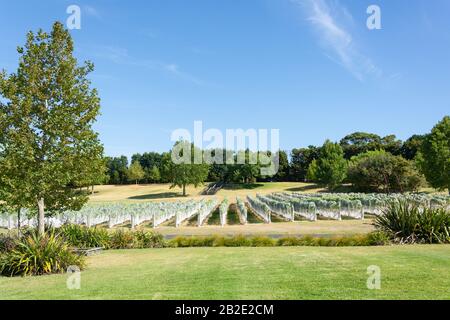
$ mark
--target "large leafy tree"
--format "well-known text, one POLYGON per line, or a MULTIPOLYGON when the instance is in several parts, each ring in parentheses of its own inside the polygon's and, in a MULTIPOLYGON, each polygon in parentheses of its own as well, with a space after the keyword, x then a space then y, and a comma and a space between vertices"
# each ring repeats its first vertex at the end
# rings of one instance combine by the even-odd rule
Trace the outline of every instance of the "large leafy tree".
POLYGON ((351 159, 348 171, 348 180, 352 183, 354 187, 360 191, 380 192, 395 192, 416 191, 424 182, 423 176, 419 174, 413 163, 400 156, 395 156, 390 153, 383 150, 371 151, 355 156, 351 159))
POLYGON ((344 152, 346 160, 354 156, 368 151, 381 149, 382 142, 382 138, 378 135, 370 133, 362 132, 357 132, 350 134, 341 139, 340 144, 344 152))
POLYGON ((277 155, 279 166, 279 167, 278 171, 274 177, 274 180, 279 181, 285 181, 289 180, 289 173, 290 169, 288 156, 286 152, 287 151, 280 150, 277 155))
MULTIPOLYGON (((154 177, 152 177, 152 171, 155 172, 154 168, 156 167, 159 171, 161 171, 162 165, 162 154, 155 152, 146 152, 142 154, 139 154, 139 153, 132 155, 131 163, 132 162, 138 161, 144 170, 145 172, 145 178, 147 181, 154 182, 154 177)), ((162 179, 164 181, 163 177, 159 177, 158 181, 162 179)))
POLYGON ((128 180, 133 181, 137 184, 138 184, 139 180, 143 179, 145 175, 145 172, 141 165, 138 161, 134 161, 130 166, 127 171, 127 174, 128 180))
POLYGON ((128 158, 125 156, 118 157, 106 157, 107 174, 109 178, 109 184, 125 184, 128 180, 127 174, 128 162, 128 158))
POLYGON ((232 165, 226 165, 227 153, 229 157, 233 157, 234 153, 225 149, 215 148, 217 149, 209 149, 205 150, 205 155, 208 155, 209 159, 210 167, 208 175, 208 181, 219 182, 224 182, 228 183, 232 180, 230 173, 232 170, 232 165))
POLYGON ((258 153, 251 151, 247 149, 245 151, 243 150, 236 152, 235 158, 236 164, 232 165, 233 171, 233 181, 241 183, 252 183, 256 182, 256 180, 260 175, 260 168, 261 166, 258 157, 258 153), (241 163, 242 159, 244 160, 244 163, 241 163))
POLYGON ((47 33, 41 30, 36 33, 28 32, 25 46, 17 48, 20 56, 18 71, 8 75, 3 71, 0 76, 0 94, 4 102, 0 109, 0 185, 5 186, 3 197, 8 204, 38 209, 38 228, 40 233, 44 232, 45 215, 58 210, 79 209, 87 200, 87 196, 70 187, 82 181, 90 181, 88 177, 101 159, 103 148, 92 126, 99 112, 100 101, 96 90, 92 88, 87 76, 93 69, 92 63, 88 62, 79 67, 73 55, 74 46, 69 32, 58 22, 53 25, 51 33, 47 33))
POLYGON ((155 165, 154 165, 150 171, 148 175, 148 178, 151 182, 156 183, 160 182, 161 178, 161 176, 159 168, 155 165))
POLYGON ((347 162, 344 158, 344 154, 340 145, 327 140, 321 148, 320 151, 319 158, 312 161, 308 169, 307 178, 310 180, 323 184, 332 189, 340 185, 346 176, 347 166, 347 162))
POLYGON ((314 146, 310 146, 306 148, 294 149, 291 152, 290 178, 294 181, 305 181, 306 177, 309 166, 313 161, 319 157, 320 148, 314 146))
POLYGON ((394 135, 387 135, 381 139, 381 149, 382 149, 394 155, 400 155, 401 153, 401 149, 403 144, 401 140, 397 139, 398 138, 394 135))
POLYGON ((402 157, 408 160, 413 160, 416 156, 419 151, 423 141, 425 137, 424 135, 413 135, 404 142, 400 150, 400 153, 402 157))
POLYGON ((426 135, 421 145, 417 160, 427 180, 432 187, 442 190, 446 189, 450 192, 450 116, 445 116, 432 130, 430 134, 426 135))
POLYGON ((163 167, 164 175, 168 178, 171 183, 171 188, 178 187, 182 188, 183 192, 183 196, 186 196, 186 185, 193 185, 196 187, 203 184, 208 176, 209 169, 209 165, 203 161, 203 151, 186 141, 177 141, 175 144, 171 152, 163 154, 163 167), (201 157, 200 161, 195 161, 196 155, 201 157), (177 160, 173 161, 175 157, 177 160))

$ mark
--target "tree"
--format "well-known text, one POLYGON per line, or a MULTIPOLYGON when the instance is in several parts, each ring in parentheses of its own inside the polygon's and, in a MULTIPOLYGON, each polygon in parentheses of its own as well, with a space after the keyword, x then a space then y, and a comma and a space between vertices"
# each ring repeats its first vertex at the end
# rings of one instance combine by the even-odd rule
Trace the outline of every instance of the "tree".
POLYGON ((279 168, 278 171, 274 177, 274 180, 279 181, 287 181, 289 177, 289 172, 290 170, 288 157, 286 151, 279 150, 278 153, 279 168))
POLYGON ((109 177, 109 182, 107 183, 114 184, 123 184, 127 182, 128 180, 127 174, 128 166, 128 160, 126 156, 122 156, 120 157, 113 157, 115 158, 108 157, 106 158, 107 174, 109 177))
POLYGON ((361 191, 372 192, 395 192, 416 191, 423 184, 424 180, 412 162, 407 160, 400 156, 395 156, 390 153, 382 150, 370 151, 356 156, 351 159, 348 171, 348 179, 353 185, 357 189, 361 191))
MULTIPOLYGON (((226 183, 231 181, 229 173, 231 166, 226 164, 226 160, 227 150, 218 148, 213 149, 209 149, 205 150, 205 155, 209 155, 209 159, 210 167, 208 175, 208 181, 217 182, 224 182, 226 183)), ((231 157, 233 154, 231 152, 231 157)))
POLYGON ((430 185, 435 188, 441 190, 448 189, 450 195, 450 116, 445 116, 432 130, 430 134, 426 135, 421 145, 417 160, 421 169, 430 185))
POLYGON ((178 141, 174 146, 170 153, 163 154, 163 167, 164 173, 168 178, 171 183, 171 189, 177 186, 183 189, 183 196, 186 196, 186 185, 193 185, 196 187, 204 183, 208 175, 209 169, 209 165, 203 161, 203 151, 186 141, 178 141), (199 159, 199 161, 195 161, 196 155, 199 159))
POLYGON ((127 174, 128 180, 132 181, 136 181, 135 182, 137 186, 139 180, 143 179, 145 175, 145 173, 142 167, 138 161, 134 161, 130 166, 127 171, 127 174))
POLYGON ((423 141, 425 137, 424 135, 413 135, 408 139, 404 142, 400 150, 400 154, 406 159, 409 160, 413 160, 416 156, 420 149, 423 141))
POLYGON ((103 148, 98 139, 98 134, 91 129, 99 113, 100 101, 96 90, 90 88, 91 83, 86 77, 93 69, 93 63, 87 62, 79 68, 73 54, 73 42, 69 33, 60 22, 56 22, 50 34, 40 30, 35 34, 29 31, 25 46, 17 48, 20 56, 18 72, 8 75, 3 71, 0 75, 0 95, 5 102, 1 105, 0 114, 0 153, 0 185, 7 185, 7 193, 20 195, 20 201, 11 196, 4 196, 10 206, 17 205, 38 209, 38 229, 40 234, 44 233, 45 215, 56 211, 69 209, 78 210, 87 201, 87 197, 69 186, 75 182, 82 181, 92 173, 92 169, 101 159, 103 148))
POLYGON ((82 179, 78 181, 74 181, 71 185, 78 188, 87 187, 87 191, 89 192, 89 188, 91 188, 90 193, 94 195, 94 186, 96 185, 103 184, 108 181, 108 176, 106 172, 107 170, 106 165, 106 161, 105 157, 100 159, 102 160, 93 162, 93 163, 85 168, 90 172, 80 178, 82 179))
POLYGON ((381 139, 381 149, 386 151, 394 155, 400 155, 401 153, 402 141, 398 139, 397 139, 395 135, 387 135, 381 139))
POLYGON ((347 162, 344 158, 344 154, 340 145, 327 140, 320 149, 319 158, 312 161, 308 169, 307 176, 308 179, 323 184, 332 189, 340 185, 346 176, 347 166, 347 162))
POLYGON ((159 168, 155 165, 154 165, 150 171, 148 176, 150 181, 154 183, 156 183, 160 181, 161 180, 161 176, 159 168))
MULTIPOLYGON (((162 160, 162 156, 160 153, 154 152, 146 152, 142 154, 142 155, 138 153, 133 155, 131 159, 131 163, 132 162, 138 161, 144 170, 145 172, 145 179, 150 182, 152 182, 152 181, 151 177, 150 179, 151 171, 155 165, 161 172, 162 160)), ((164 181, 163 177, 159 177, 161 178, 157 181, 162 180, 164 181)))
POLYGON ((308 146, 307 148, 293 149, 291 152, 291 157, 290 176, 291 180, 296 181, 305 181, 307 174, 308 169, 313 160, 318 159, 319 155, 320 148, 313 146, 308 146))
POLYGON ((375 134, 368 133, 362 132, 356 132, 345 136, 342 140, 341 138, 340 144, 344 152, 346 160, 354 156, 368 151, 381 149, 382 141, 381 137, 375 134))
POLYGON ((261 166, 258 157, 258 153, 250 151, 248 148, 244 151, 238 151, 236 155, 236 164, 233 166, 234 170, 235 181, 242 183, 254 183, 260 175, 260 170, 261 166), (239 163, 239 157, 243 157, 241 158, 244 159, 244 163, 239 163))

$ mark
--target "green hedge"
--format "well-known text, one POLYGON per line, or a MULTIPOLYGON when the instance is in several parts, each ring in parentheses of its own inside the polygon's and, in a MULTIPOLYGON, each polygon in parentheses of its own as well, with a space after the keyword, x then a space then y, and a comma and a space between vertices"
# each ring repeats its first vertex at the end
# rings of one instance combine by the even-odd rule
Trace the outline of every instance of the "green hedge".
POLYGON ((290 246, 330 246, 334 247, 341 246, 372 246, 385 245, 390 243, 389 236, 382 232, 373 232, 365 235, 359 235, 335 237, 314 237, 310 236, 294 237, 286 237, 275 239, 264 236, 246 237, 242 235, 232 237, 216 236, 180 236, 173 239, 168 243, 170 247, 257 247, 290 246))
POLYGON ((102 247, 106 249, 121 249, 144 248, 161 248, 166 246, 166 242, 161 234, 153 232, 137 231, 133 231, 120 229, 110 232, 106 229, 93 227, 89 228, 84 226, 76 225, 66 225, 56 230, 67 242, 71 246, 79 248, 85 248, 102 247))

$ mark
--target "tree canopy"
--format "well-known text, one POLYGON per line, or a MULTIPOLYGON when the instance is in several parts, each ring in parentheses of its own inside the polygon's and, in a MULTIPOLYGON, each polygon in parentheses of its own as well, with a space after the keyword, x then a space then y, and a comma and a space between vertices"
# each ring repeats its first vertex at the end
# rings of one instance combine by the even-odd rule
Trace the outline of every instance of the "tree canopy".
POLYGON ((430 134, 426 135, 420 147, 420 151, 418 157, 418 162, 427 180, 432 187, 442 190, 446 189, 450 192, 450 116, 445 116, 432 130, 430 134))
POLYGON ((320 149, 319 158, 312 161, 308 169, 307 178, 310 180, 323 184, 332 189, 338 186, 346 177, 347 166, 347 162, 344 158, 344 154, 340 145, 327 140, 320 149))
POLYGON ((372 192, 397 192, 416 191, 423 184, 424 180, 415 167, 413 163, 399 156, 395 156, 390 153, 383 150, 371 151, 355 156, 351 159, 348 171, 348 181, 352 183, 359 191, 372 192))
POLYGON ((135 182, 137 184, 138 184, 139 180, 143 179, 145 175, 144 169, 142 167, 138 161, 134 161, 130 166, 127 171, 127 174, 128 180, 135 182))
POLYGON ((36 33, 28 32, 25 46, 17 48, 20 56, 18 71, 9 75, 5 72, 0 73, 0 95, 4 101, 0 107, 0 184, 3 190, 3 199, 10 205, 34 208, 38 208, 38 216, 39 232, 44 233, 44 225, 45 209, 49 213, 57 210, 78 209, 87 201, 86 195, 81 194, 71 186, 92 181, 93 168, 100 166, 103 149, 97 134, 92 128, 100 109, 100 100, 96 90, 92 88, 87 76, 93 69, 93 63, 87 62, 82 66, 78 66, 77 61, 73 55, 73 42, 69 33, 62 24, 57 22, 53 26, 51 34, 40 30, 36 33))
POLYGON ((171 183, 171 188, 178 186, 178 187, 182 188, 184 197, 186 194, 186 185, 193 185, 196 187, 204 183, 208 175, 209 169, 209 165, 203 161, 203 151, 186 141, 177 141, 170 153, 163 154, 163 168, 166 175, 171 183), (196 163, 195 158, 196 155, 201 155, 201 159, 200 163, 196 163), (174 161, 175 157, 178 161, 174 161))

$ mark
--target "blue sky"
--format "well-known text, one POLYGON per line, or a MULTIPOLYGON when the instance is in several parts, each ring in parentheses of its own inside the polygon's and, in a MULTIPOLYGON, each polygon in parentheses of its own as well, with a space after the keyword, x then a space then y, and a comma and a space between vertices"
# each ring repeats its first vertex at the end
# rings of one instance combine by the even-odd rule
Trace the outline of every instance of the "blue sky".
POLYGON ((339 0, 226 0, 66 1, 2 1, 0 13, 0 67, 12 72, 17 66, 16 46, 24 44, 27 30, 49 29, 54 21, 67 21, 66 8, 73 3, 81 7, 81 30, 71 30, 80 62, 87 59, 94 62, 96 69, 91 78, 102 99, 102 114, 96 125, 108 155, 130 155, 136 152, 168 150, 171 145, 170 134, 176 128, 193 130, 193 121, 201 119, 205 128, 231 129, 238 128, 280 128, 280 146, 286 150, 311 144, 320 145, 326 139, 337 140, 354 131, 367 131, 382 135, 395 134, 403 140, 416 133, 425 133, 445 115, 450 114, 450 1, 446 0, 339 0), (367 7, 376 3, 381 9, 382 30, 370 30, 366 27, 367 7))

